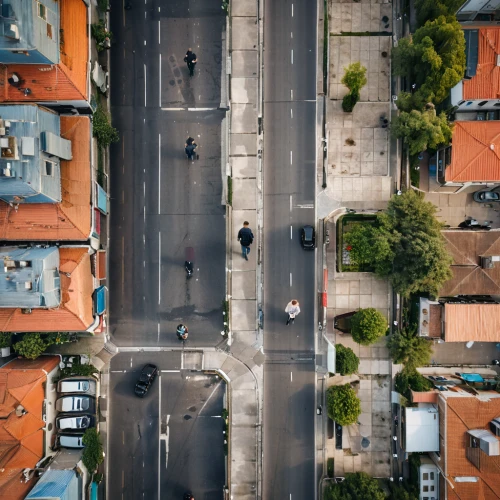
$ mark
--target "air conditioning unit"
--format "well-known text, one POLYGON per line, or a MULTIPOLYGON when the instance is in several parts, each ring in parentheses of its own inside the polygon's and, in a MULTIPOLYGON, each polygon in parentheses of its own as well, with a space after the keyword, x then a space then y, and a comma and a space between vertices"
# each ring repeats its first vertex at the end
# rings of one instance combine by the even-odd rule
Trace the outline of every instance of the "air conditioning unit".
POLYGON ((19 40, 19 28, 15 24, 5 23, 4 26, 4 36, 15 40, 19 40))
POLYGON ((490 429, 493 434, 498 437, 500 437, 500 417, 497 417, 490 422, 490 429))

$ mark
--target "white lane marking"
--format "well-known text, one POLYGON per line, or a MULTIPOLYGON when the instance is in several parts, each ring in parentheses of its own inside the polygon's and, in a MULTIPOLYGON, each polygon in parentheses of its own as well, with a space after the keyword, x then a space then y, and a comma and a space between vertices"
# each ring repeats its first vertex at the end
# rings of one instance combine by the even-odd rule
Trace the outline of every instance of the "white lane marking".
POLYGON ((300 204, 295 207, 300 208, 308 209, 313 208, 314 208, 314 205, 312 204, 306 204, 300 205, 300 204))
POLYGON ((293 151, 290 151, 290 165, 294 164, 293 163, 293 151))
POLYGON ((159 144, 158 149, 159 157, 159 161, 158 165, 159 169, 159 173, 158 192, 158 213, 160 216, 161 206, 161 134, 159 134, 159 144))
POLYGON ((293 239, 292 230, 292 226, 290 226, 290 239, 293 239))
POLYGON ((209 397, 207 399, 204 404, 200 410, 198 414, 198 416, 200 416, 205 407, 215 392, 219 386, 221 384, 222 380, 220 380, 213 390, 209 397))
POLYGON ((124 445, 124 439, 125 435, 124 431, 122 431, 122 445, 124 445))
POLYGON ((158 289, 159 293, 158 302, 159 306, 161 303, 161 230, 159 233, 159 272, 158 289))
POLYGON ((147 12, 146 11, 144 12, 145 18, 146 20, 147 18, 147 12))
POLYGON ((111 370, 111 373, 126 373, 126 370, 111 370))
POLYGON ((215 111, 219 109, 217 108, 190 108, 172 107, 166 108, 164 107, 160 109, 163 111, 189 111, 193 112, 202 111, 215 111))
POLYGON ((144 78, 145 82, 144 87, 144 105, 146 108, 147 98, 147 71, 146 64, 144 64, 144 78))
POLYGON ((144 205, 143 211, 144 219, 144 223, 146 220, 146 208, 144 205))
POLYGON ((293 49, 291 49, 291 63, 293 66, 293 49))
POLYGON ((293 39, 293 32, 291 32, 291 39, 293 39))
POLYGON ((158 21, 158 35, 159 35, 158 39, 158 43, 161 44, 161 24, 159 19, 158 21))
POLYGON ((293 89, 290 90, 291 99, 293 102, 293 89))
POLYGON ((133 359, 131 356, 130 361, 130 366, 131 368, 133 363, 133 359))
POLYGON ((162 90, 161 79, 162 71, 161 73, 162 63, 162 58, 160 53, 159 56, 159 106, 161 109, 161 92, 162 90))
POLYGON ((290 376, 292 383, 293 381, 293 372, 290 372, 290 376))
POLYGON ((161 497, 160 484, 161 473, 160 469, 161 461, 160 457, 161 447, 161 376, 158 377, 159 397, 158 430, 158 499, 162 498, 161 497))
POLYGON ((292 211, 293 203, 292 199, 293 195, 290 195, 290 212, 292 211))
POLYGON ((158 331, 157 342, 159 342, 160 336, 160 324, 158 321, 158 331))
POLYGON ((146 46, 147 45, 147 41, 145 39, 144 41, 144 45, 146 46))
POLYGON ((293 18, 294 16, 294 9, 293 2, 291 6, 292 10, 291 13, 293 18))
POLYGON ((292 277, 292 273, 290 273, 290 287, 292 287, 292 280, 293 282, 292 277))
POLYGON ((290 111, 291 117, 293 120, 293 109, 291 107, 290 111))
POLYGON ((165 468, 167 468, 168 463, 169 445, 169 423, 170 415, 167 415, 167 419, 166 434, 165 438, 166 452, 166 463, 165 468))
POLYGON ((180 370, 161 370, 162 373, 180 373, 180 370))
POLYGON ((145 193, 146 189, 145 184, 145 180, 143 183, 143 195, 145 199, 145 193))

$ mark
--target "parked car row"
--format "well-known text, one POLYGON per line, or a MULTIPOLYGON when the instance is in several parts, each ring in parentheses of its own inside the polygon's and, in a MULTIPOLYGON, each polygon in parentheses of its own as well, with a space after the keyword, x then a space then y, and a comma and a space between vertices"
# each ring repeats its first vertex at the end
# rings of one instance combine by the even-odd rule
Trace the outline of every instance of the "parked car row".
POLYGON ((57 386, 57 390, 60 396, 56 401, 55 405, 56 409, 59 413, 55 420, 57 431, 56 446, 67 448, 84 448, 83 437, 86 430, 96 426, 96 419, 97 405, 96 401, 97 391, 97 381, 92 377, 77 377, 69 377, 59 381, 57 386))

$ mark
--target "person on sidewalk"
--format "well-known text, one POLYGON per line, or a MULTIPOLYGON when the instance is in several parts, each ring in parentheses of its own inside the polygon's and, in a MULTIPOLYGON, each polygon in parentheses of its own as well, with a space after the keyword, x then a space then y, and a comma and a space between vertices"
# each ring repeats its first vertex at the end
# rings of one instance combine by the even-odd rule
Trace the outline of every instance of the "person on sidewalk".
POLYGON ((193 53, 191 48, 188 48, 184 60, 187 64, 189 71, 191 77, 194 76, 194 69, 197 62, 197 58, 195 53, 194 52, 193 53))
POLYGON ((248 255, 250 252, 250 246, 253 242, 254 236, 249 226, 249 222, 244 220, 243 226, 238 233, 238 241, 240 242, 242 253, 243 258, 248 261, 248 255))
POLYGON ((288 317, 286 323, 287 327, 290 323, 290 322, 294 323, 295 318, 300 312, 299 302, 296 300, 291 300, 287 305, 284 311, 288 313, 288 317))
POLYGON ((197 146, 197 145, 192 137, 188 137, 185 144, 185 152, 187 156, 188 160, 194 160, 195 158, 195 150, 197 146))

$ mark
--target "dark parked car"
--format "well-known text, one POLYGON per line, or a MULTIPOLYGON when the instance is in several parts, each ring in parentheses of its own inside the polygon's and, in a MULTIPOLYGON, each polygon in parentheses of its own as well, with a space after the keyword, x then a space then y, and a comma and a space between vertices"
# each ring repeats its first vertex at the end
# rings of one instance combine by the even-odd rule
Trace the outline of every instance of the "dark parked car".
POLYGON ((343 429, 341 425, 337 423, 335 425, 335 445, 336 449, 342 449, 342 441, 343 429))
POLYGON ((482 190, 483 191, 478 191, 473 194, 473 198, 475 202, 481 203, 496 202, 500 201, 500 193, 494 191, 490 191, 482 190))
POLYGON ((147 364, 142 369, 140 377, 135 386, 135 394, 139 397, 143 397, 146 395, 150 388, 158 373, 158 367, 152 364, 147 364))
POLYGON ((95 417, 91 415, 69 415, 59 414, 55 420, 57 428, 66 432, 79 431, 85 430, 88 428, 95 427, 95 417))
POLYGON ((314 250, 315 246, 315 231, 313 227, 309 225, 305 225, 301 230, 301 243, 302 247, 306 250, 314 250))

